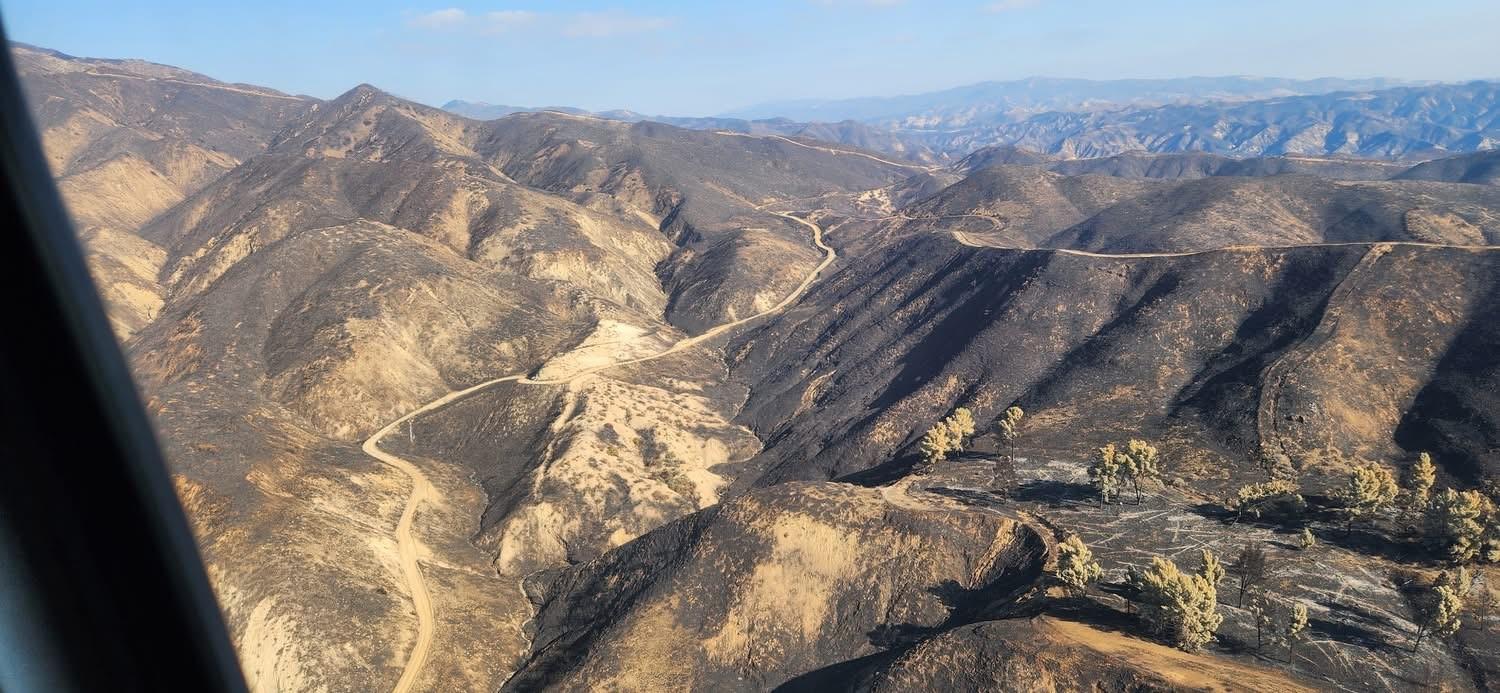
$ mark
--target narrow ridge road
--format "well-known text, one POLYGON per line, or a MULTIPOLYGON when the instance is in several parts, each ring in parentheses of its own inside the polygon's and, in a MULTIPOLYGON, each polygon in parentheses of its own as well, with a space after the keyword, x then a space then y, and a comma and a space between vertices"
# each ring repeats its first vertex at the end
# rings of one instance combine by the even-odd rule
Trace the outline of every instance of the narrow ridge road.
POLYGON ((787 212, 770 212, 775 215, 809 228, 813 245, 825 252, 825 257, 792 292, 775 305, 750 316, 716 326, 698 335, 683 338, 664 350, 644 356, 586 368, 560 378, 535 380, 522 373, 497 378, 446 394, 386 424, 363 442, 361 448, 364 453, 400 472, 411 480, 413 486, 396 529, 396 538, 402 577, 412 598, 417 618, 417 638, 405 662, 401 676, 393 690, 397 693, 407 693, 412 690, 429 657, 434 636, 435 612, 429 591, 419 563, 419 543, 413 532, 415 517, 421 504, 437 492, 415 463, 379 449, 379 442, 409 420, 500 383, 513 382, 530 385, 548 385, 569 384, 581 378, 611 368, 645 362, 676 353, 722 335, 731 330, 785 309, 798 300, 837 259, 837 252, 823 241, 823 227, 787 212))
POLYGON ((1220 252, 1263 250, 1290 250, 1302 248, 1345 247, 1370 247, 1379 246, 1437 248, 1473 251, 1500 251, 1500 245, 1466 245, 1433 243, 1413 241, 1372 241, 1338 242, 1283 245, 1233 245, 1189 251, 1121 253, 1105 253, 1062 248, 1022 248, 989 243, 971 233, 962 231, 951 231, 953 238, 962 245, 970 247, 1049 252, 1077 256, 1110 259, 1133 259, 1187 257, 1220 252))

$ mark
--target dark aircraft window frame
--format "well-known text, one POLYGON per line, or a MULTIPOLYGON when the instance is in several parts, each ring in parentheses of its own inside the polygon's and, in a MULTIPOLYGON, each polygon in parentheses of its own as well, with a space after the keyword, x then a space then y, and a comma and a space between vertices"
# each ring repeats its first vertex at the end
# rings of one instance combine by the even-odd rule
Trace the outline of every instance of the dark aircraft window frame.
POLYGON ((3 177, 3 248, 0 252, 0 288, 10 319, 0 333, 0 689, 9 693, 70 690, 243 691, 246 687, 194 540, 140 400, 48 168, 19 83, 2 26, 6 49, 0 60, 0 173, 3 177))

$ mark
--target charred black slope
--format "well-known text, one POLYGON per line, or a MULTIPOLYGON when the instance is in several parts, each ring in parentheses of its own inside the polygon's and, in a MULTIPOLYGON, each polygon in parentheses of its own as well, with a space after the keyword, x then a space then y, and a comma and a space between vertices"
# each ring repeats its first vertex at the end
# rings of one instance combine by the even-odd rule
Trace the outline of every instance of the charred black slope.
POLYGON ((1406 241, 1462 245, 1485 245, 1500 241, 1500 195, 1491 187, 1411 182, 1340 182, 1300 175, 1263 178, 1219 177, 1190 181, 1115 205, 1047 240, 1044 246, 1117 253, 1194 251, 1234 245, 1286 245, 1381 241, 1406 241))
POLYGON ((1184 180, 1217 176, 1261 177, 1288 174, 1304 174, 1332 180, 1366 181, 1393 180, 1423 180, 1449 182, 1482 183, 1492 182, 1497 155, 1491 151, 1440 158, 1413 166, 1399 161, 1332 156, 1301 155, 1237 157, 1203 152, 1155 153, 1137 151, 1092 158, 1066 158, 1033 152, 1008 145, 997 145, 978 150, 953 165, 952 170, 967 174, 992 166, 1031 165, 1069 176, 1093 174, 1143 179, 1184 180))
POLYGON ((1494 185, 1500 184, 1500 151, 1489 151, 1446 158, 1418 164, 1396 177, 1405 180, 1422 180, 1494 185))
POLYGON ((1488 396, 1475 387, 1433 385, 1444 395, 1419 396, 1427 383, 1465 383, 1492 377, 1494 358, 1457 345, 1459 356, 1444 358, 1446 345, 1492 320, 1493 304, 1486 301, 1500 265, 1500 254, 1482 250, 1373 245, 1213 251, 1178 257, 1107 258, 1059 252, 966 248, 946 238, 927 235, 860 259, 815 289, 799 309, 731 345, 736 370, 753 391, 741 417, 768 445, 757 459, 761 485, 783 480, 837 477, 888 463, 899 464, 922 430, 958 403, 971 403, 983 425, 1014 401, 1035 414, 1028 435, 1035 446, 1078 453, 1133 431, 1170 442, 1189 472, 1222 483, 1254 469, 1248 463, 1259 446, 1286 446, 1313 471, 1339 472, 1342 456, 1394 454, 1441 442, 1456 453, 1446 463, 1455 473, 1500 469, 1500 461, 1484 450, 1493 429, 1435 425, 1454 440, 1413 428, 1410 439, 1395 433, 1402 419, 1445 421, 1468 411, 1486 411, 1488 396))
POLYGON ((1490 186, 1407 180, 1380 181, 1340 180, 1302 174, 1280 174, 1282 159, 1222 161, 1187 154, 1136 159, 1079 161, 1040 166, 995 165, 973 171, 962 180, 893 213, 874 237, 898 236, 913 232, 961 232, 979 243, 1001 247, 1047 247, 1110 253, 1189 252, 1231 246, 1280 246, 1328 243, 1394 241, 1477 246, 1500 240, 1500 195, 1490 186), (1096 168, 1110 175, 1058 173, 1047 168, 1084 171, 1096 168))
POLYGON ((1084 221, 1116 204, 1136 197, 1156 187, 1154 182, 1099 175, 1067 176, 1031 166, 1004 165, 979 169, 962 180, 900 210, 899 216, 906 220, 901 226, 902 231, 962 229, 984 234, 985 238, 1008 247, 1041 247, 1057 232, 1084 221))
POLYGON ((1242 176, 1257 177, 1298 173, 1336 180, 1384 180, 1406 170, 1406 164, 1381 160, 1304 156, 1275 156, 1238 159, 1222 155, 1194 152, 1174 154, 1152 154, 1132 152, 1102 158, 1061 160, 1050 165, 1050 170, 1070 175, 1092 173, 1137 178, 1180 180, 1214 176, 1242 176))
POLYGON ((536 619, 536 648, 527 664, 507 683, 506 690, 563 689, 622 689, 763 690, 839 663, 902 648, 904 642, 977 620, 985 606, 1008 606, 1040 580, 1049 538, 1014 517, 965 509, 938 496, 912 496, 903 489, 877 490, 828 483, 784 485, 739 497, 663 527, 600 558, 565 571, 551 580, 536 619))
POLYGON ((1055 530, 1032 516, 995 504, 970 503, 949 485, 971 483, 939 474, 933 487, 906 480, 874 489, 835 483, 791 483, 746 494, 663 527, 597 559, 530 582, 540 601, 533 652, 504 690, 650 689, 827 691, 832 690, 926 691, 930 690, 1139 691, 1220 690, 1246 686, 1279 691, 1312 691, 1284 672, 1254 662, 1189 653, 1075 620, 1050 617, 1045 571, 1055 558, 1055 530))

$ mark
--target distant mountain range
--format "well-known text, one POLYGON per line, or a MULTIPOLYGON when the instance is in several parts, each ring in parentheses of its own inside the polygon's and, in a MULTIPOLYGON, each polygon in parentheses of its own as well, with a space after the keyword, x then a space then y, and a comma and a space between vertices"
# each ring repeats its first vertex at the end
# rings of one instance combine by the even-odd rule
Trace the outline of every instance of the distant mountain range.
POLYGON ((754 120, 726 117, 685 117, 649 115, 623 109, 594 112, 572 107, 525 107, 458 100, 451 100, 440 107, 451 113, 478 120, 492 120, 518 113, 559 113, 569 115, 580 115, 609 120, 628 122, 652 121, 693 129, 704 130, 721 130, 749 134, 796 134, 808 127, 809 123, 799 123, 786 118, 775 118, 754 120))
POLYGON ((934 150, 952 153, 974 149, 978 145, 1005 144, 1076 158, 1106 156, 1135 150, 1160 153, 1198 151, 1237 156, 1294 155, 1338 155, 1368 158, 1419 159, 1491 149, 1500 143, 1500 83, 1476 82, 1466 84, 1421 86, 1232 102, 1161 106, 1098 112, 1048 112, 1018 122, 943 132, 924 132, 926 144, 934 150))
MULTIPOLYGON (((612 111, 593 115, 626 121, 653 120, 690 128, 805 137, 862 147, 926 163, 948 163, 988 146, 1009 145, 1068 158, 1102 157, 1132 152, 1204 152, 1232 156, 1329 155, 1414 160, 1492 149, 1500 143, 1500 82, 1473 82, 1465 84, 1405 83, 1388 79, 1345 80, 1335 79, 1305 80, 1234 77, 1104 81, 1049 79, 986 83, 924 95, 839 101, 802 101, 756 106, 711 119, 648 116, 628 111, 612 111)), ((451 111, 480 119, 498 117, 523 109, 455 101, 444 106, 451 111)))
POLYGON ((1037 77, 1010 81, 990 81, 931 92, 901 96, 842 99, 809 99, 769 102, 727 112, 724 116, 745 119, 785 118, 808 121, 856 120, 886 127, 926 130, 947 129, 1021 121, 1034 114, 1056 111, 1094 111, 1218 101, 1241 101, 1348 91, 1364 91, 1428 84, 1383 78, 1357 79, 1326 78, 1306 80, 1244 76, 1149 79, 1097 80, 1037 77))

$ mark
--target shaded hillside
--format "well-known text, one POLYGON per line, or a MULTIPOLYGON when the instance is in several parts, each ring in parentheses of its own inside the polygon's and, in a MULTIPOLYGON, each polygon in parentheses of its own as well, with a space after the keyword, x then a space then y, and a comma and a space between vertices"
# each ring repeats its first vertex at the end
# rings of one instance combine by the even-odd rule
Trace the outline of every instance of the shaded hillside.
POLYGON ((871 189, 904 178, 918 167, 887 163, 855 149, 846 153, 775 137, 752 137, 692 130, 651 122, 628 124, 597 119, 546 114, 518 114, 490 123, 491 129, 476 146, 489 154, 490 161, 517 181, 559 193, 602 192, 614 195, 663 220, 664 229, 678 240, 720 231, 728 220, 754 210, 746 207, 774 200, 813 197, 832 192, 871 189))
POLYGON ((654 271, 672 248, 647 221, 604 200, 594 208, 518 185, 480 159, 472 147, 477 123, 394 98, 363 86, 323 105, 279 134, 268 152, 241 166, 154 221, 143 233, 169 250, 171 258, 164 269, 164 280, 175 292, 197 293, 224 272, 289 233, 364 219, 390 224, 438 241, 458 255, 520 276, 567 281, 586 287, 600 297, 658 316, 666 303, 654 271))
POLYGON ((237 263, 202 291, 172 298, 161 319, 140 333, 132 346, 139 376, 153 384, 212 382, 277 402, 304 417, 310 428, 347 441, 445 392, 495 374, 534 367, 568 343, 580 340, 601 310, 618 310, 610 304, 580 296, 576 287, 499 276, 408 230, 362 221, 294 232, 266 246, 254 260, 237 263))
POLYGON ((789 141, 697 132, 653 124, 632 125, 553 114, 525 114, 483 124, 400 100, 363 86, 319 108, 278 135, 269 152, 249 162, 153 222, 146 235, 167 247, 171 256, 163 276, 172 286, 195 292, 229 266, 290 229, 322 226, 363 218, 393 224, 442 241, 470 259, 526 276, 570 281, 647 315, 665 315, 693 331, 718 322, 721 315, 749 314, 775 303, 818 261, 802 227, 755 208, 760 201, 873 187, 903 177, 905 169, 858 154, 824 150, 789 141))
POLYGON ((767 445, 751 478, 763 485, 789 479, 838 477, 885 464, 909 464, 919 433, 960 402, 972 405, 983 427, 1014 401, 1033 413, 1027 435, 1033 446, 1081 454, 1110 440, 1134 434, 1165 441, 1188 475, 1218 486, 1258 473, 1252 461, 1260 446, 1287 444, 1296 461, 1332 482, 1346 456, 1388 457, 1442 444, 1448 473, 1471 479, 1477 470, 1500 471, 1493 453, 1494 424, 1468 428, 1438 424, 1488 407, 1483 388, 1439 386, 1487 377, 1491 356, 1446 357, 1449 343, 1492 321, 1490 295, 1500 253, 1436 248, 1361 246, 1207 252, 1182 257, 1102 258, 1062 253, 966 248, 945 237, 919 236, 857 260, 816 288, 797 310, 731 344, 735 372, 753 392, 740 417, 767 445), (1437 433, 1404 435, 1409 420, 1433 421, 1437 433))
POLYGON ((265 148, 276 131, 312 106, 313 100, 257 87, 227 84, 181 69, 139 61, 78 58, 21 44, 10 46, 59 188, 89 252, 87 259, 104 296, 116 331, 123 339, 152 319, 161 308, 162 294, 156 275, 165 259, 164 251, 135 234, 147 221, 265 148))
POLYGON ((1286 174, 1303 174, 1338 180, 1385 180, 1406 170, 1405 164, 1379 160, 1297 156, 1254 157, 1245 159, 1237 159, 1221 155, 1189 152, 1172 154, 1125 153, 1103 158, 1062 160, 1050 165, 1049 170, 1069 175, 1092 173, 1135 178, 1166 179, 1178 180, 1217 176, 1261 177, 1286 174))
POLYGON ((1219 177, 1189 181, 1170 188, 1158 190, 1114 206, 1046 240, 1045 246, 1108 252, 1180 252, 1236 245, 1281 245, 1381 241, 1408 241, 1463 245, 1484 245, 1500 241, 1500 195, 1488 187, 1408 182, 1338 182, 1301 175, 1263 178, 1219 177))
POLYGON ((1002 165, 1043 165, 1057 160, 1055 157, 1007 145, 996 145, 982 148, 969 154, 954 164, 951 168, 956 171, 967 175, 984 168, 1002 165))
POLYGON ((957 505, 930 504, 839 484, 789 484, 737 498, 664 527, 601 558, 566 571, 550 581, 536 619, 536 649, 527 663, 506 685, 506 690, 679 687, 691 689, 764 690, 818 669, 885 650, 911 634, 940 630, 977 617, 976 611, 1026 592, 1040 577, 1048 540, 1016 519, 995 514, 965 512, 957 505))
POLYGON ((857 150, 835 150, 775 137, 754 137, 689 130, 656 123, 629 124, 595 119, 544 114, 518 114, 484 124, 489 128, 475 145, 493 165, 517 182, 566 196, 604 194, 652 219, 680 247, 669 263, 664 282, 669 298, 668 318, 676 325, 693 332, 718 322, 727 309, 740 316, 770 305, 796 285, 788 279, 808 272, 819 259, 807 249, 806 228, 761 211, 758 206, 777 200, 807 198, 879 187, 909 176, 913 167, 889 163, 857 150))
MULTIPOLYGON (((1457 245, 1489 245, 1500 239, 1500 198, 1491 186, 1404 180, 1351 180, 1282 172, 1290 158, 1234 160, 1191 154, 1117 157, 1033 165, 993 165, 977 169, 958 182, 900 208, 876 213, 838 212, 875 224, 862 232, 863 248, 873 239, 897 238, 912 233, 960 233, 977 244, 1016 248, 1041 247, 1110 253, 1190 252, 1232 246, 1276 246, 1385 241, 1457 245)), ((1315 159, 1310 168, 1359 177, 1387 166, 1379 163, 1315 159)))
POLYGON ((1500 184, 1500 151, 1489 151, 1445 158, 1419 164, 1397 176, 1398 179, 1411 180, 1439 181, 1493 185, 1500 184))
POLYGON ((931 196, 900 209, 900 216, 910 220, 902 228, 964 228, 984 233, 987 237, 1012 247, 1033 247, 1045 244, 1054 233, 1079 223, 1104 210, 1151 190, 1153 185, 1149 182, 1110 176, 1067 176, 1028 166, 993 166, 982 169, 931 196))

